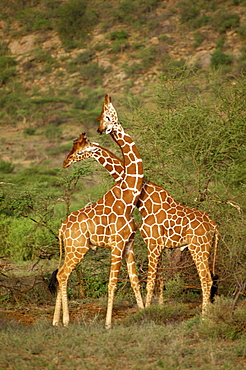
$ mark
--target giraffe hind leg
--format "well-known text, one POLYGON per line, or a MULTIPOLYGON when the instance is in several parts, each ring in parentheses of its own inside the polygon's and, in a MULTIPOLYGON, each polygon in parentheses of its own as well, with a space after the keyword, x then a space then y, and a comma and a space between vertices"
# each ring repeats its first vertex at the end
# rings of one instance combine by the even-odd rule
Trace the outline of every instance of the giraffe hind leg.
POLYGON ((59 288, 58 286, 58 288, 56 300, 55 309, 53 319, 53 326, 58 326, 60 321, 61 306, 62 300, 61 296, 61 292, 59 288))
POLYGON ((124 253, 124 257, 126 261, 127 265, 128 272, 131 284, 131 286, 134 292, 136 299, 138 307, 142 309, 144 306, 140 290, 139 280, 137 274, 135 260, 133 249, 133 241, 131 241, 126 247, 124 253))
POLYGON ((162 253, 161 253, 158 260, 157 266, 156 283, 155 282, 156 288, 158 299, 159 305, 163 305, 164 301, 163 296, 164 285, 164 281, 162 267, 162 253))
MULTIPOLYGON (((89 242, 87 246, 82 248, 77 246, 77 257, 75 258, 68 257, 68 254, 66 254, 64 263, 60 270, 57 272, 58 289, 55 309, 53 321, 53 325, 55 326, 59 324, 61 307, 63 312, 63 326, 67 326, 69 322, 69 313, 68 306, 67 289, 67 285, 68 279, 70 275, 75 268, 82 260, 89 249, 89 242)), ((82 244, 82 240, 79 242, 82 244)), ((73 247, 76 247, 75 243, 73 247)))
POLYGON ((53 294, 57 293, 56 302, 54 315, 53 320, 53 326, 58 326, 60 321, 61 302, 61 295, 59 290, 58 288, 58 293, 57 291, 57 287, 58 283, 57 277, 58 269, 57 269, 52 273, 48 287, 52 295, 53 294))
POLYGON ((196 266, 200 281, 202 290, 202 313, 203 315, 206 311, 208 305, 211 301, 210 299, 211 295, 212 279, 209 267, 208 259, 209 255, 209 248, 205 248, 203 245, 203 249, 207 250, 202 252, 202 258, 200 257, 202 248, 202 245, 197 246, 193 244, 192 246, 189 246, 189 250, 192 256, 194 262, 196 266))
POLYGON ((68 267, 65 260, 63 267, 58 271, 57 278, 58 282, 58 286, 56 302, 55 311, 53 321, 53 325, 56 326, 59 324, 61 307, 62 307, 63 319, 63 324, 64 326, 68 326, 69 322, 69 313, 68 304, 67 289, 67 285, 68 279, 70 275, 75 268, 78 263, 74 263, 68 267))
MULTIPOLYGON (((147 290, 145 307, 149 307, 151 304, 151 302, 153 294, 157 276, 160 277, 160 275, 158 269, 158 265, 161 252, 158 246, 155 247, 157 248, 155 248, 149 252, 148 259, 148 272, 147 283, 146 292, 147 290), (157 273, 158 270, 158 275, 157 273)), ((158 289, 160 292, 161 286, 160 281, 158 281, 158 289)), ((159 296, 159 300, 160 302, 160 298, 159 296)))

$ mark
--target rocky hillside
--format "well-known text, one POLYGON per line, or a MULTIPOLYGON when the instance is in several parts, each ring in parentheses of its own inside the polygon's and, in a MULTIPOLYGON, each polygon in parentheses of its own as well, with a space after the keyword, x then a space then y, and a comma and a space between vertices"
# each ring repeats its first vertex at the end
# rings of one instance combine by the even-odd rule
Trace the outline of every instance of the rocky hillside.
POLYGON ((4 147, 1 152, 2 160, 19 162, 18 151, 32 142, 24 161, 27 166, 32 160, 41 161, 47 158, 47 151, 54 146, 50 142, 57 138, 69 141, 81 132, 81 126, 78 122, 87 122, 90 128, 100 110, 102 96, 106 92, 117 98, 129 93, 144 97, 150 85, 157 80, 160 75, 167 74, 175 68, 195 68, 199 72, 222 68, 226 74, 239 75, 246 72, 246 0, 218 1, 191 1, 125 0, 120 2, 111 0, 106 5, 105 1, 61 0, 10 0, 3 0, 2 15, 0 24, 1 46, 1 118, 2 142, 4 147), (41 138, 46 144, 43 155, 39 143, 41 138))

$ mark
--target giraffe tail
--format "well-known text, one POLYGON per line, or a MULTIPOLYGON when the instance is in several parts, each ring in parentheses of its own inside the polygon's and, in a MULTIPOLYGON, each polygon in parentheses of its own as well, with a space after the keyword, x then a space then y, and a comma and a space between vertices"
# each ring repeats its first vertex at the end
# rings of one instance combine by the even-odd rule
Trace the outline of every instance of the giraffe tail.
POLYGON ((54 294, 56 293, 58 281, 57 280, 57 275, 58 271, 61 264, 62 258, 62 231, 63 230, 59 229, 59 236, 58 234, 59 240, 60 254, 58 268, 54 271, 53 272, 50 279, 48 287, 51 293, 54 294))
POLYGON ((215 265, 216 257, 218 242, 219 234, 217 229, 216 229, 214 237, 214 251, 213 264, 211 276, 212 280, 212 284, 210 298, 211 302, 215 301, 214 300, 215 294, 216 296, 218 289, 218 285, 219 277, 216 273, 215 275, 215 265))
POLYGON ((52 293, 50 294, 55 294, 57 289, 57 277, 58 269, 57 269, 52 273, 48 287, 50 292, 52 293))

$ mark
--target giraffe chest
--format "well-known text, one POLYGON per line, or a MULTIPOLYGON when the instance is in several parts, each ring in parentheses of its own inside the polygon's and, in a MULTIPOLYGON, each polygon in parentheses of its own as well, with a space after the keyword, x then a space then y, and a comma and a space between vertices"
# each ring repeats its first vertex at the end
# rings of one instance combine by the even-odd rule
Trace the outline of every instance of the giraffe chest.
POLYGON ((90 244, 95 246, 102 247, 107 247, 111 248, 118 243, 122 243, 125 244, 129 239, 132 234, 136 230, 136 226, 134 220, 127 218, 123 215, 111 213, 107 215, 105 214, 99 215, 97 214, 90 218, 87 223, 87 228, 89 235, 90 244))

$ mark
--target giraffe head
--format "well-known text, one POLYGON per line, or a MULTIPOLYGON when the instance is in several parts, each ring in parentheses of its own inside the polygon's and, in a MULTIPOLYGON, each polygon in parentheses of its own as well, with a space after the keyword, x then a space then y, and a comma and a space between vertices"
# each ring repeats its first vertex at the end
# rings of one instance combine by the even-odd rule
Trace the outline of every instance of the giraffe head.
POLYGON ((92 157, 92 152, 94 152, 98 150, 96 144, 92 143, 86 138, 86 134, 82 133, 78 138, 74 140, 73 147, 71 151, 66 158, 63 163, 63 167, 65 168, 69 167, 72 163, 80 161, 92 157))
POLYGON ((101 113, 97 120, 100 124, 98 129, 97 131, 101 134, 105 129, 107 134, 117 129, 119 125, 117 112, 116 111, 112 103, 111 102, 111 97, 110 97, 106 94, 105 96, 103 105, 101 113))

